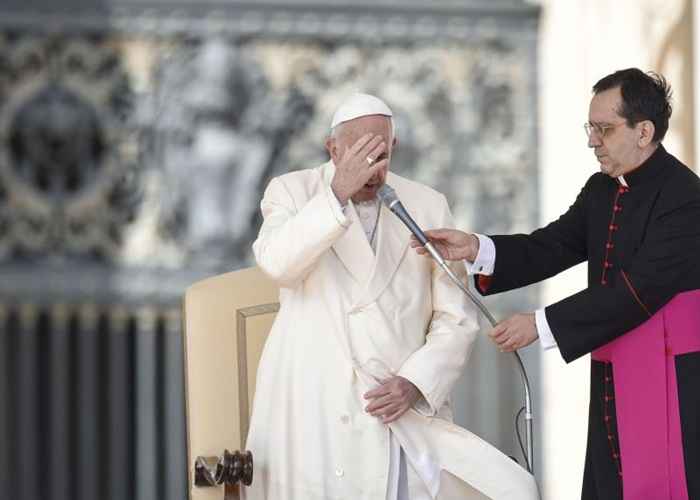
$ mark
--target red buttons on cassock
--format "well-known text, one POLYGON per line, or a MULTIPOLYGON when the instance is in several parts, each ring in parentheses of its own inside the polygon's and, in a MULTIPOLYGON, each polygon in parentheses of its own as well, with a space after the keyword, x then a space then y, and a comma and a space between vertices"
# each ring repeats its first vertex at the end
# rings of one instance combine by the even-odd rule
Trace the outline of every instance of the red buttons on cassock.
POLYGON ((607 437, 610 449, 610 453, 619 474, 621 477, 621 465, 619 461, 620 455, 619 447, 616 448, 614 432, 611 425, 611 421, 615 419, 607 413, 609 408, 608 403, 614 399, 614 396, 608 392, 608 384, 611 382, 612 378, 610 370, 612 370, 612 363, 607 361, 605 363, 605 370, 604 377, 605 385, 604 402, 603 406, 605 426, 607 431, 607 437))
POLYGON ((605 245, 605 251, 603 265, 603 270, 601 280, 601 285, 607 285, 606 273, 608 269, 612 268, 614 266, 608 260, 610 257, 611 251, 614 247, 613 240, 613 233, 619 229, 619 225, 615 224, 617 213, 621 211, 622 207, 618 202, 620 194, 624 193, 627 189, 623 186, 620 186, 613 202, 613 211, 608 228, 609 230, 608 239, 605 245))

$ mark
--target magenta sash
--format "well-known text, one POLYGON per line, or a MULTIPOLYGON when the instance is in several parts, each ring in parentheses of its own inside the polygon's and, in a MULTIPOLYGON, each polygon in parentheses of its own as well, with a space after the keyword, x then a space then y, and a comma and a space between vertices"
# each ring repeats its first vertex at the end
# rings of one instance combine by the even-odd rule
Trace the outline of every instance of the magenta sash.
POLYGON ((658 500, 688 500, 688 495, 683 453, 675 363, 674 356, 700 350, 700 289, 679 294, 643 324, 593 352, 592 359, 612 363, 622 472, 623 500, 646 498, 658 500))

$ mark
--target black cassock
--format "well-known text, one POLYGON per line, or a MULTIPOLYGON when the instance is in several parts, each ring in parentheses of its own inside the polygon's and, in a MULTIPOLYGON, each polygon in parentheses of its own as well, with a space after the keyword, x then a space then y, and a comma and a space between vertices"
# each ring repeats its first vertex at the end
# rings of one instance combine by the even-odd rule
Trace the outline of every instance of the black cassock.
MULTIPOLYGON (((545 314, 564 360, 568 362, 607 346, 646 322, 678 294, 700 289, 700 179, 660 145, 651 157, 638 168, 624 176, 627 185, 602 173, 592 175, 568 211, 554 222, 528 235, 491 235, 497 249, 493 276, 476 276, 476 287, 484 295, 497 293, 539 282, 581 262, 588 261, 588 288, 546 308, 545 314)), ((625 457, 615 445, 619 438, 615 404, 615 385, 609 363, 597 361, 594 354, 591 364, 591 393, 587 452, 582 498, 589 500, 623 499, 624 472, 628 471, 637 478, 645 472, 635 468, 634 457, 625 457)), ((677 357, 668 349, 667 356, 674 356, 674 379, 681 409, 682 455, 685 466, 684 486, 690 499, 700 499, 700 348, 677 357)), ((700 343, 699 323, 689 335, 700 343)), ((624 499, 632 498, 627 490, 624 499)))

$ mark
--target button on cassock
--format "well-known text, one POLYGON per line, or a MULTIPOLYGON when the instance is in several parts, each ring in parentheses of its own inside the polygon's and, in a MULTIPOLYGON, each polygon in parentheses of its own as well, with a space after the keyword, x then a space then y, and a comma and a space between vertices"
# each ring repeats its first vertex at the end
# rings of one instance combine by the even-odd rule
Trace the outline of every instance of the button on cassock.
POLYGON ((352 307, 347 313, 353 315, 359 313, 364 312, 365 308, 362 306, 354 306, 356 307, 352 307))

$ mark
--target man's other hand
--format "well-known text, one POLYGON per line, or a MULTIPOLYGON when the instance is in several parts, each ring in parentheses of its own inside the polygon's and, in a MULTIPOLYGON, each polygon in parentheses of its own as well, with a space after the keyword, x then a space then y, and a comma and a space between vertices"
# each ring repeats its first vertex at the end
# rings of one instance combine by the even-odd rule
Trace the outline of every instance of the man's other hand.
POLYGON ((534 312, 526 314, 517 314, 501 322, 494 327, 489 334, 490 337, 502 352, 511 352, 529 345, 538 339, 538 335, 536 327, 535 316, 534 312))
MULTIPOLYGON (((452 229, 437 229, 425 231, 425 234, 444 259, 449 260, 467 260, 471 262, 475 260, 479 250, 479 240, 475 235, 452 229)), ((415 248, 417 253, 421 255, 428 255, 427 251, 413 235, 410 243, 411 247, 415 248)))
POLYGON ((371 415, 381 418, 383 423, 387 424, 397 420, 409 409, 416 403, 421 396, 420 392, 413 383, 398 375, 384 381, 379 387, 367 392, 364 396, 370 402, 365 409, 371 415))

